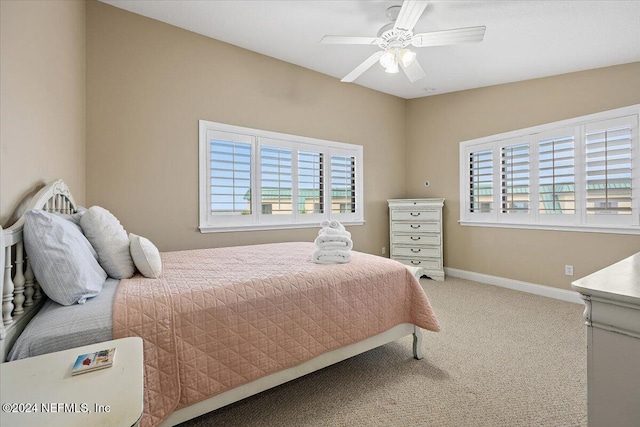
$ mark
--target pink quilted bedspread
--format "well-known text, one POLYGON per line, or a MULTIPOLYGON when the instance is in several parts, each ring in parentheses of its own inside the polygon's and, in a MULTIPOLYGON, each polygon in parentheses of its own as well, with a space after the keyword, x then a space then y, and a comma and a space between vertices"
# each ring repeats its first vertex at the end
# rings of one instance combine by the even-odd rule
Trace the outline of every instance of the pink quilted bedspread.
POLYGON ((139 275, 120 282, 114 305, 113 337, 139 336, 144 339, 145 374, 145 407, 142 426, 157 425, 173 411, 270 374, 299 364, 331 350, 366 339, 402 323, 412 323, 431 331, 439 331, 438 321, 423 290, 413 275, 398 262, 353 251, 349 264, 321 265, 311 263, 312 243, 273 244, 162 253, 163 273, 161 279, 147 279, 139 275))

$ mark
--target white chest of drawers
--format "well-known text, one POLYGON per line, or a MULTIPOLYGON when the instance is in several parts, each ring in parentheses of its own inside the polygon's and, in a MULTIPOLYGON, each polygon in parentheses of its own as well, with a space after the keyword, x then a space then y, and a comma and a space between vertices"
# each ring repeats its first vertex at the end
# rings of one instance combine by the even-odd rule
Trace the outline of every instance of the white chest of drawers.
POLYGON ((572 283, 573 289, 579 292, 585 301, 584 321, 587 327, 587 403, 589 427, 640 427, 640 411, 638 407, 640 400, 640 252, 630 257, 572 283))
POLYGON ((433 198, 428 199, 396 199, 388 200, 389 205, 391 258, 407 265, 424 268, 426 275, 435 280, 444 280, 442 245, 443 245, 442 232, 442 209, 445 199, 433 198))

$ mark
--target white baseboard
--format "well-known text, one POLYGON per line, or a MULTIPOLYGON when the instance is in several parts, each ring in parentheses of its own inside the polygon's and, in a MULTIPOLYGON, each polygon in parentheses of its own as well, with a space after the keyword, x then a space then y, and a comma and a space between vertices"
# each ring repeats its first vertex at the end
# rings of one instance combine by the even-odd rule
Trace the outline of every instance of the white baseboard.
POLYGON ((578 292, 555 288, 547 286, 490 275, 452 268, 445 267, 445 273, 450 276, 479 282, 525 292, 579 304, 585 304, 578 292))

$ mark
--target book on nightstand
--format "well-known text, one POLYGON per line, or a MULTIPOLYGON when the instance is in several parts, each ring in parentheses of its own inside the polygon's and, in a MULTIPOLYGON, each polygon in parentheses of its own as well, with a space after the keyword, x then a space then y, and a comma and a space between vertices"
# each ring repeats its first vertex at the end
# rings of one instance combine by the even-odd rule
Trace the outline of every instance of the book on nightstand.
POLYGON ((78 356, 73 366, 71 374, 76 375, 101 369, 112 367, 115 356, 115 348, 108 349, 99 351, 78 356))

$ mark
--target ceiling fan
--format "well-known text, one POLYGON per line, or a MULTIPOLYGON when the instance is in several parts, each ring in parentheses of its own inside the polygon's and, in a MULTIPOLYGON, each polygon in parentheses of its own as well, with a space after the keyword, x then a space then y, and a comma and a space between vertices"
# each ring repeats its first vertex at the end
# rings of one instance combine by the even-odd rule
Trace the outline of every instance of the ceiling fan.
POLYGON ((411 83, 413 83, 427 76, 416 58, 416 53, 409 49, 409 46, 418 47, 439 46, 482 41, 486 30, 486 26, 479 26, 415 34, 412 31, 428 4, 428 0, 405 0, 401 6, 392 6, 388 8, 386 15, 393 21, 381 28, 377 37, 329 36, 322 37, 321 44, 340 44, 377 45, 381 50, 376 52, 367 59, 341 80, 343 82, 352 82, 378 61, 388 73, 397 73, 401 67, 411 83))

